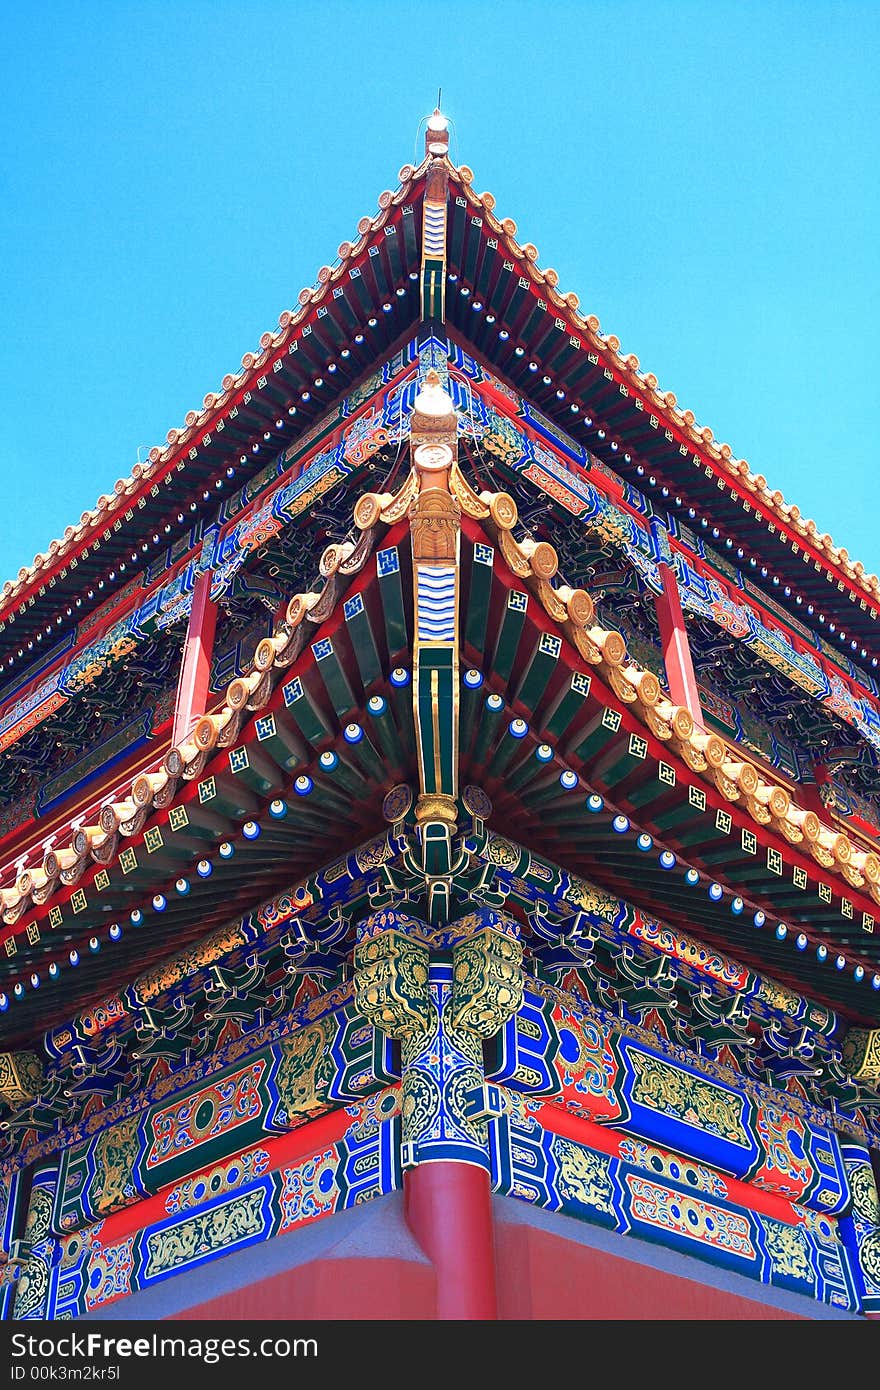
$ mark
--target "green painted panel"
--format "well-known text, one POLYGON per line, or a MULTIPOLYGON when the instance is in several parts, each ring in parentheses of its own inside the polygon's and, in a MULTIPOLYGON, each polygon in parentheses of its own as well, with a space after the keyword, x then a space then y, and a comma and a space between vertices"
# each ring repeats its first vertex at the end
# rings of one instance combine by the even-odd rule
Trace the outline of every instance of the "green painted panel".
POLYGON ((492 657, 491 666, 494 675, 501 681, 509 681, 525 620, 529 596, 525 592, 514 590, 509 593, 492 657))
POLYGON ((224 817, 235 819, 244 819, 257 813, 259 803, 250 790, 233 776, 215 775, 198 783, 198 792, 200 803, 224 817))
POLYGON ((425 790, 454 796, 453 763, 456 731, 454 727, 453 674, 453 650, 449 647, 421 647, 419 659, 418 717, 425 781, 425 790))
POLYGON ((377 572, 384 617, 385 633, 389 657, 393 658, 407 648, 409 644, 403 599, 398 548, 396 546, 377 552, 377 572))
POLYGON ((473 761, 478 765, 484 762, 500 731, 505 708, 503 699, 495 694, 489 694, 483 701, 472 752, 473 761))
POLYGON ((515 701, 526 709, 531 715, 544 695, 557 664, 560 655, 562 642, 560 637, 550 633, 542 633, 526 665, 515 696, 515 701))
POLYGON ((233 775, 246 786, 263 795, 279 788, 281 780, 280 771, 276 764, 257 748, 249 748, 243 745, 231 750, 228 755, 229 768, 233 775))
POLYGON ((287 710, 308 743, 314 744, 329 736, 331 730, 315 703, 305 689, 301 677, 295 677, 281 688, 287 710))
POLYGON ((336 714, 341 719, 357 708, 358 702, 343 668, 337 651, 330 638, 323 638, 312 645, 318 670, 336 714))
POLYGON ((354 651, 362 683, 365 690, 382 678, 382 669, 378 651, 369 616, 364 604, 362 595, 358 594, 345 602, 344 611, 346 630, 354 651))
POLYGON ((306 748, 304 743, 286 723, 282 715, 270 714, 255 719, 255 727, 256 737, 261 749, 280 767, 292 772, 306 761, 306 748))
POLYGON ((548 709, 542 721, 542 729, 550 739, 561 738, 574 719, 580 712, 589 693, 591 682, 590 676, 583 672, 575 671, 548 709))
POLYGON ((486 631, 492 587, 494 558, 495 552, 491 546, 478 542, 474 547, 473 562, 471 568, 470 587, 466 605, 464 632, 465 640, 481 655, 485 653, 486 631))
POLYGON ((578 741, 571 750, 573 755, 586 763, 617 737, 620 725, 620 716, 610 709, 606 709, 592 719, 578 736, 578 741))
POLYGON ((408 762, 391 707, 384 697, 374 695, 368 703, 367 710, 369 718, 369 727, 377 742, 386 767, 392 767, 402 771, 408 762))

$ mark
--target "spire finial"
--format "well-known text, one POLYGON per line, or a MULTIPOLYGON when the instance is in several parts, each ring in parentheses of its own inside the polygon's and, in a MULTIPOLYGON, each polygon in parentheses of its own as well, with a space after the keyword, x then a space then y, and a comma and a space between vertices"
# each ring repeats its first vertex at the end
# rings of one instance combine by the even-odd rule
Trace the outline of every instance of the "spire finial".
POLYGON ((433 112, 427 119, 425 142, 426 154, 432 157, 441 157, 447 154, 449 143, 448 119, 444 116, 440 108, 440 99, 442 95, 442 87, 438 91, 438 102, 433 112))

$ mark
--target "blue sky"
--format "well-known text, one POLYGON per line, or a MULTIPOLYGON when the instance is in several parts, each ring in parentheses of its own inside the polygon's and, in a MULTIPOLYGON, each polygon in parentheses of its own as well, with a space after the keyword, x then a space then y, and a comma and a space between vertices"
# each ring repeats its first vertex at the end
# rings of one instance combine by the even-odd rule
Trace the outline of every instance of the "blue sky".
POLYGON ((618 0, 444 4, 166 0, 33 2, 6 11, 0 69, 3 144, 0 159, 0 366, 4 403, 0 433, 0 581, 14 575, 202 401, 295 299, 423 146, 416 134, 440 87, 453 126, 452 157, 474 168, 476 189, 494 192, 499 216, 509 216, 590 314, 707 425, 871 570, 880 570, 875 471, 880 320, 876 130, 880 121, 880 4, 819 0, 621 5, 618 0))

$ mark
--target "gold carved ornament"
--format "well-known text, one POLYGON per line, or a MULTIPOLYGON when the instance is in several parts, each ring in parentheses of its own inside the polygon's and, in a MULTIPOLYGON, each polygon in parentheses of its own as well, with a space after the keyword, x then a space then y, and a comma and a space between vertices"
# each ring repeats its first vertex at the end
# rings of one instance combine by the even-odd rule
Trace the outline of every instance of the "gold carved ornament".
POLYGON ((279 1042, 280 1059, 276 1074, 276 1083, 279 1095, 287 1113, 288 1119, 322 1109, 326 1103, 328 1090, 333 1071, 333 1064, 329 1051, 335 1030, 335 1022, 330 1018, 323 1018, 299 1029, 279 1042))
POLYGON ((523 949, 520 942, 506 935, 487 928, 456 946, 453 955, 452 1020, 455 1026, 483 1038, 492 1038, 518 1011, 523 1003, 524 981, 522 965, 523 949))
POLYGON ((377 1028, 390 1037, 399 1039, 428 1030, 430 1013, 429 970, 429 953, 426 945, 399 932, 391 930, 370 937, 356 945, 354 953, 355 1008, 377 1028))
POLYGON ((420 492, 410 506, 409 515, 414 560, 418 563, 437 564, 456 564, 461 515, 461 509, 455 498, 439 487, 429 487, 420 492))
POLYGON ((843 1052, 845 1065, 854 1080, 874 1085, 880 1082, 880 1029, 865 1029, 849 1028, 843 1042, 843 1052))
POLYGON ((35 1099, 39 1092, 43 1077, 43 1065, 37 1054, 27 1051, 0 1053, 0 1100, 6 1104, 14 1106, 29 1102, 35 1099))

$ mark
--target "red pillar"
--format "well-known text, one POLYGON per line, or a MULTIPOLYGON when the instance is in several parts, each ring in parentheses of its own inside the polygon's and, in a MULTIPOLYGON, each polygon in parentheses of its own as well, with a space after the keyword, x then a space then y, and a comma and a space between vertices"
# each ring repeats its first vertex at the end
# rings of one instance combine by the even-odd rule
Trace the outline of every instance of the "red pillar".
POLYGON ((178 744, 186 738, 195 723, 206 711, 213 646, 217 617, 217 605, 210 597, 212 573, 209 569, 199 574, 195 583, 177 691, 172 734, 172 745, 178 744))
POLYGON ((828 783, 829 775, 827 770, 822 764, 813 764, 814 783, 800 782, 798 790, 798 800, 800 805, 815 812, 822 818, 827 818, 828 810, 821 796, 820 787, 828 783))
POLYGON ((655 594, 654 599, 660 630, 663 653, 671 701, 687 708, 699 726, 703 727, 703 718, 676 577, 672 568, 662 561, 658 567, 663 586, 662 594, 655 594))
POLYGON ((496 1320, 497 1305, 492 1200, 488 1173, 481 1167, 457 1161, 434 1161, 423 1163, 406 1170, 404 1183, 406 1219, 417 1240, 434 1265, 437 1296, 437 1317, 441 1320, 496 1320))

